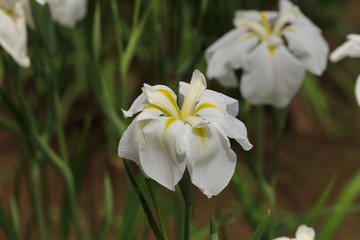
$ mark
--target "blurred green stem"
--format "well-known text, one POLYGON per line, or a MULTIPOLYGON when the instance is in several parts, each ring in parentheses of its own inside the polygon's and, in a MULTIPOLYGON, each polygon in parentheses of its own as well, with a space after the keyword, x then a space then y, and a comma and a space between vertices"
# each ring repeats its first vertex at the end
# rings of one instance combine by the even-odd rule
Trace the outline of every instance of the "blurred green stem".
POLYGON ((77 214, 77 206, 75 186, 74 179, 70 168, 49 146, 46 142, 44 138, 40 136, 37 132, 32 132, 33 139, 35 143, 38 147, 48 159, 52 165, 56 168, 63 177, 66 183, 67 190, 69 195, 69 199, 75 228, 77 236, 77 239, 81 239, 81 236, 79 220, 77 214))
POLYGON ((32 182, 33 192, 32 190, 34 205, 35 213, 35 217, 37 222, 39 234, 39 239, 42 240, 46 240, 46 228, 44 222, 44 215, 42 207, 43 205, 41 199, 41 193, 39 179, 39 170, 38 161, 36 158, 32 165, 32 182))
POLYGON ((256 153, 257 165, 259 169, 259 173, 262 175, 263 166, 264 156, 264 111, 264 107, 262 106, 258 106, 256 109, 256 149, 257 149, 256 153))
POLYGON ((286 121, 287 114, 287 110, 288 109, 285 108, 281 109, 275 109, 276 113, 277 125, 277 129, 275 142, 274 151, 274 156, 272 169, 271 176, 271 184, 274 192, 276 188, 277 174, 279 157, 279 153, 280 145, 284 130, 286 121))
POLYGON ((165 238, 164 237, 155 220, 148 204, 134 177, 131 172, 130 168, 126 159, 123 159, 124 166, 131 183, 136 193, 137 194, 142 206, 145 213, 147 215, 148 221, 153 231, 157 238, 161 240, 165 238))
POLYGON ((169 239, 167 237, 166 229, 165 225, 163 221, 162 214, 161 214, 159 209, 158 206, 155 196, 152 189, 151 184, 149 179, 146 179, 147 186, 149 190, 151 198, 153 202, 156 213, 159 221, 161 230, 165 240, 169 239))
POLYGON ((179 183, 180 188, 184 199, 186 209, 185 210, 185 215, 184 234, 184 240, 189 240, 190 238, 190 232, 191 216, 193 201, 193 185, 188 171, 187 169, 184 173, 183 177, 179 183))

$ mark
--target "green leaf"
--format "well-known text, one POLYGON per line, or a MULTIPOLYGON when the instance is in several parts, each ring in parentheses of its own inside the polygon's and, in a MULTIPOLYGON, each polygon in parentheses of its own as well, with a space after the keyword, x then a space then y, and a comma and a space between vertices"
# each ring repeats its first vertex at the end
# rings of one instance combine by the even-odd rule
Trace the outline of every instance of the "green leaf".
POLYGON ((12 197, 11 200, 10 204, 11 208, 11 214, 12 222, 14 230, 14 233, 16 237, 16 239, 21 239, 20 234, 20 228, 19 215, 17 203, 14 197, 12 197))
POLYGON ((117 230, 117 232, 114 239, 116 240, 120 240, 135 239, 134 234, 137 228, 140 215, 140 211, 141 207, 140 206, 140 202, 134 189, 131 189, 129 192, 128 199, 126 204, 124 213, 123 214, 121 223, 117 230))
POLYGON ((95 10, 93 26, 92 37, 92 45, 94 57, 95 61, 99 61, 100 54, 101 50, 101 12, 100 1, 97 1, 96 3, 95 10))
POLYGON ((318 236, 318 240, 324 240, 331 239, 334 234, 345 216, 345 212, 341 210, 352 204, 360 192, 360 173, 359 171, 348 184, 344 191, 342 192, 334 206, 337 211, 332 214, 327 220, 323 226, 321 231, 318 236))
POLYGON ((111 183, 111 180, 108 173, 105 173, 104 178, 104 192, 105 218, 103 226, 98 239, 107 239, 107 234, 112 222, 113 216, 113 195, 111 183))
POLYGON ((260 240, 268 223, 269 219, 270 211, 269 209, 267 214, 262 220, 256 229, 250 240, 260 240))
POLYGON ((310 214, 305 222, 308 226, 314 226, 316 222, 324 208, 326 201, 328 198, 333 188, 334 182, 335 182, 334 179, 332 179, 322 194, 317 203, 310 214))
POLYGON ((14 229, 11 223, 11 222, 6 215, 6 214, 3 207, 2 203, 0 201, 0 225, 2 228, 5 235, 9 239, 16 239, 15 237, 16 235, 14 231, 14 229))

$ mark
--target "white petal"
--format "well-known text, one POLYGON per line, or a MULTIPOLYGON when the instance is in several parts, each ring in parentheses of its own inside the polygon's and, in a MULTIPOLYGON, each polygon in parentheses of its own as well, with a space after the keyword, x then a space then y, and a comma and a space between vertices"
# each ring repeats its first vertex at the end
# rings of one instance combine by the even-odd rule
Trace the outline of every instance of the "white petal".
POLYGON ((283 30, 283 34, 287 40, 288 46, 289 48, 304 65, 306 69, 307 69, 314 74, 321 75, 325 68, 327 64, 327 59, 329 51, 329 48, 327 43, 319 31, 315 31, 307 26, 303 25, 293 24, 283 30))
POLYGON ((315 232, 313 228, 309 227, 308 227, 305 225, 300 225, 297 230, 295 235, 296 237, 296 239, 313 240, 314 240, 315 236, 315 232))
POLYGON ((179 119, 179 108, 177 104, 177 98, 175 93, 170 89, 169 88, 165 89, 160 89, 155 86, 151 86, 145 83, 142 89, 147 99, 150 104, 160 108, 168 115, 173 117, 177 119, 179 119))
POLYGON ((235 29, 226 34, 212 45, 206 50, 207 70, 207 76, 210 78, 215 78, 223 85, 227 87, 235 87, 238 85, 238 81, 233 69, 239 69, 242 65, 242 59, 251 49, 255 47, 258 42, 258 37, 254 34, 235 29))
POLYGON ((16 2, 13 11, 14 11, 13 16, 7 14, 4 10, 0 9, 0 44, 13 58, 20 66, 25 67, 30 67, 30 60, 26 54, 27 46, 26 48, 27 40, 26 23, 24 11, 20 2, 16 2))
POLYGON ((144 141, 140 142, 140 162, 145 174, 170 190, 175 190, 175 186, 179 181, 181 179, 186 166, 185 155, 185 145, 183 135, 185 127, 182 121, 175 121, 173 118, 162 117, 152 120, 143 128, 142 132, 144 137, 144 141))
POLYGON ((357 42, 352 40, 348 40, 333 51, 330 55, 330 59, 332 62, 336 62, 342 59, 347 56, 352 57, 360 57, 360 43, 357 42))
POLYGON ((290 238, 286 237, 280 237, 273 239, 274 240, 292 240, 290 238))
POLYGON ((207 84, 204 76, 200 71, 196 70, 193 73, 191 81, 189 86, 184 96, 184 99, 181 108, 181 114, 180 118, 183 120, 188 116, 190 116, 193 111, 195 105, 199 98, 206 88, 207 84))
MULTIPOLYGON (((238 101, 235 99, 227 96, 218 92, 212 90, 206 89, 199 98, 198 101, 197 105, 201 104, 202 103, 211 103, 219 107, 225 112, 233 116, 237 116, 239 107, 238 105, 238 101)), ((184 95, 187 91, 189 84, 184 82, 180 82, 179 85, 179 99, 180 103, 183 101, 184 95)))
POLYGON ((71 28, 74 28, 77 22, 85 17, 87 10, 87 0, 51 0, 50 2, 49 0, 51 14, 54 19, 61 24, 71 28))
POLYGON ((279 46, 271 53, 264 42, 257 47, 245 60, 244 70, 241 82, 241 93, 246 100, 253 104, 270 104, 280 108, 287 106, 294 95, 300 87, 305 74, 305 70, 301 63, 289 53, 287 49, 283 45, 279 46))
MULTIPOLYGON (((122 109, 123 112, 125 117, 131 117, 141 111, 143 111, 146 106, 150 104, 150 103, 144 93, 143 93, 139 95, 135 100, 128 111, 122 109)), ((158 85, 150 86, 146 84, 143 84, 148 86, 151 88, 155 91, 162 90, 168 91, 169 93, 174 99, 176 102, 176 95, 171 89, 166 86, 162 85, 158 85)))
POLYGON ((355 93, 356 99, 360 107, 360 77, 359 75, 356 81, 355 88, 355 93))
POLYGON ((358 42, 356 43, 360 44, 360 34, 348 34, 347 37, 347 39, 353 41, 354 42, 358 42))
POLYGON ((187 125, 188 130, 185 137, 186 145, 186 153, 188 161, 188 167, 192 182, 209 198, 221 192, 228 184, 234 172, 236 163, 236 155, 230 148, 230 144, 228 138, 224 136, 212 125, 208 125, 202 129, 192 128, 187 125))
POLYGON ((20 0, 23 7, 26 21, 29 26, 33 29, 35 29, 35 25, 31 10, 31 8, 29 0, 20 0))
POLYGON ((137 121, 137 118, 135 118, 132 123, 131 123, 123 134, 120 140, 118 148, 118 153, 119 157, 128 159, 134 161, 140 167, 139 147, 140 142, 143 137, 142 136, 141 130, 143 126, 146 122, 137 121))
POLYGON ((144 93, 141 93, 135 100, 128 111, 122 109, 123 113, 125 117, 131 117, 137 113, 143 110, 145 106, 149 104, 149 103, 144 93))

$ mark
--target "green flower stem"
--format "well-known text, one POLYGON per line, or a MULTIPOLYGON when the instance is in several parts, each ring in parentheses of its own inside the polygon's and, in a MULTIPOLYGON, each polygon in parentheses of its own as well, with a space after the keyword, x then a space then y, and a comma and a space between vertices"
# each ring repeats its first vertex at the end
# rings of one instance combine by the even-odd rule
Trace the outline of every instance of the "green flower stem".
POLYGON ((68 158, 67 149, 65 142, 65 136, 62 122, 61 115, 61 106, 59 94, 58 89, 57 89, 54 94, 54 103, 55 119, 57 127, 56 127, 58 138, 61 155, 64 161, 68 162, 68 158))
POLYGON ((277 129, 275 142, 273 163, 271 175, 271 184, 274 191, 275 191, 276 187, 277 175, 278 163, 279 157, 279 153, 280 145, 285 126, 287 114, 287 109, 285 108, 283 109, 276 109, 277 117, 277 129))
POLYGON ((191 216, 193 201, 193 185, 188 171, 186 170, 184 173, 183 177, 179 183, 180 188, 184 199, 186 209, 185 210, 185 217, 184 234, 184 238, 185 240, 189 240, 190 238, 190 232, 191 216))
POLYGON ((126 160, 124 158, 123 160, 124 166, 131 183, 136 193, 137 194, 142 206, 145 213, 147 215, 148 221, 153 231, 157 238, 158 239, 163 240, 164 238, 161 231, 158 226, 153 216, 149 206, 134 177, 131 172, 130 168, 126 160))
POLYGON ((71 209, 75 230, 77 235, 77 239, 81 239, 81 236, 79 220, 77 214, 77 205, 76 196, 75 185, 72 173, 70 168, 49 146, 43 137, 42 137, 36 132, 32 132, 32 136, 35 143, 42 152, 47 158, 53 166, 57 169, 64 179, 66 184, 66 188, 68 192, 71 209))
POLYGON ((43 206, 41 198, 41 193, 39 179, 39 167, 37 161, 34 161, 32 165, 32 184, 33 190, 32 192, 34 204, 35 216, 37 223, 39 234, 39 239, 42 240, 46 240, 46 230, 44 222, 44 215, 42 206, 43 206))
POLYGON ((151 198, 153 202, 155 210, 157 215, 161 230, 165 240, 169 239, 167 237, 166 229, 162 216, 158 207, 158 205, 154 194, 151 186, 150 181, 149 179, 146 179, 147 186, 149 190, 151 198))
MULTIPOLYGON (((285 108, 283 109, 275 109, 276 112, 277 128, 275 143, 274 148, 274 153, 272 170, 271 175, 271 188, 274 193, 276 189, 277 173, 279 156, 279 152, 281 140, 284 131, 287 113, 287 109, 285 108)), ((270 207, 272 213, 270 216, 269 227, 269 231, 268 233, 269 239, 273 239, 276 235, 275 231, 276 221, 275 223, 276 213, 276 205, 275 198, 273 198, 269 203, 269 209, 270 207)))
POLYGON ((256 156, 257 164, 259 172, 262 176, 263 163, 264 159, 264 129, 264 107, 262 106, 258 106, 256 109, 256 156))

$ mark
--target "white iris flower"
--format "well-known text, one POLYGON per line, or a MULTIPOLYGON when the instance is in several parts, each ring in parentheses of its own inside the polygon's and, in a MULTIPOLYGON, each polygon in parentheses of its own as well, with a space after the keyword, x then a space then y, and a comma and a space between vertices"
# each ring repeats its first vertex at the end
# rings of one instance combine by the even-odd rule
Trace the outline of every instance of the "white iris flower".
POLYGON ((237 11, 234 20, 234 24, 236 28, 227 33, 208 48, 205 55, 208 64, 207 73, 208 78, 216 78, 225 86, 236 87, 238 83, 234 70, 239 69, 243 70, 240 88, 243 97, 252 104, 269 104, 279 107, 286 107, 294 95, 301 86, 306 69, 316 75, 321 75, 327 65, 328 45, 321 34, 321 30, 302 14, 299 9, 288 0, 279 0, 280 12, 268 11, 237 11))
POLYGON ((231 149, 228 137, 233 138, 246 150, 252 149, 252 145, 248 142, 246 126, 235 117, 238 112, 238 104, 236 100, 214 91, 206 90, 206 80, 201 72, 195 69, 190 84, 180 82, 179 89, 179 100, 173 91, 164 85, 158 85, 152 86, 145 84, 142 89, 143 93, 136 99, 128 111, 123 111, 126 118, 140 112, 126 130, 120 141, 118 151, 119 156, 136 162, 146 176, 153 179, 170 190, 174 190, 176 185, 182 177, 187 166, 193 184, 199 187, 201 191, 209 197, 216 195, 226 187, 234 173, 236 162, 236 155, 231 149))
POLYGON ((30 67, 30 60, 27 55, 27 39, 26 20, 25 16, 24 9, 21 2, 16 0, 0 0, 0 44, 12 57, 20 66, 25 67, 30 67))
POLYGON ((314 229, 305 225, 300 225, 297 229, 295 236, 295 238, 281 237, 273 239, 274 240, 314 240, 315 238, 315 233, 314 229))
POLYGON ((49 9, 50 7, 51 14, 54 20, 63 25, 72 28, 74 28, 77 22, 84 18, 86 14, 87 10, 87 0, 35 0, 40 4, 50 3, 49 4, 49 9))
MULTIPOLYGON (((360 57, 360 35, 354 34, 349 34, 347 37, 348 40, 343 44, 333 51, 330 56, 330 60, 333 62, 336 62, 342 59, 347 56, 352 57, 360 57)), ((360 106, 360 74, 357 78, 355 86, 355 95, 358 103, 360 106)))

